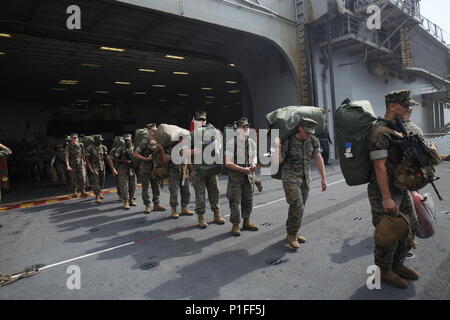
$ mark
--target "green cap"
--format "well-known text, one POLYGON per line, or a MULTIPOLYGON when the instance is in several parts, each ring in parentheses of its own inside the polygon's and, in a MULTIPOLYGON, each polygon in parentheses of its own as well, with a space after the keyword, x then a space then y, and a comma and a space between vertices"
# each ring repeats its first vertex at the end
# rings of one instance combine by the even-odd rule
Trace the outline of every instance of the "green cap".
POLYGON ((301 122, 300 123, 301 126, 305 131, 306 132, 310 133, 315 134, 315 128, 317 124, 317 122, 312 119, 308 118, 302 118, 301 122))
POLYGON ((240 118, 240 119, 236 121, 236 125, 239 129, 239 127, 249 126, 248 118, 244 117, 240 118))
POLYGON ((386 103, 398 103, 406 107, 415 106, 420 104, 411 99, 411 94, 410 90, 401 90, 399 91, 395 91, 388 93, 385 97, 386 103))
POLYGON ((94 135, 94 141, 104 141, 103 137, 100 135, 94 135))
POLYGON ((196 111, 195 114, 195 120, 199 121, 200 120, 206 120, 207 118, 207 112, 205 111, 196 111))

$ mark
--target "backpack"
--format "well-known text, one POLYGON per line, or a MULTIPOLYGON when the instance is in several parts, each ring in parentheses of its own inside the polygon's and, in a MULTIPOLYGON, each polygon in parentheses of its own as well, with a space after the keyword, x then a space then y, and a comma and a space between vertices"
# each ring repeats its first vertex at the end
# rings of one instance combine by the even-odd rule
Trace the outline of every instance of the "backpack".
POLYGON ((342 102, 341 106, 335 113, 334 120, 336 132, 337 145, 339 154, 340 166, 346 182, 350 186, 355 186, 365 184, 369 182, 372 174, 372 166, 369 154, 369 146, 367 140, 377 118, 374 113, 371 105, 368 100, 354 101, 347 99, 342 102))
MULTIPOLYGON (((214 157, 215 151, 219 152, 223 152, 223 148, 222 135, 217 133, 218 130, 211 124, 207 124, 207 125, 203 127, 199 127, 190 133, 191 135, 191 139, 192 147, 195 147, 194 142, 194 138, 195 134, 199 134, 198 132, 200 129, 202 137, 207 133, 211 136, 211 132, 215 133, 212 137, 210 141, 202 141, 202 152, 204 152, 205 148, 211 144, 215 144, 215 150, 212 154, 214 157)), ((221 172, 224 172, 224 164, 217 164, 215 163, 211 164, 207 164, 203 162, 202 164, 196 164, 200 177, 208 177, 221 174, 221 172)))
POLYGON ((92 136, 80 136, 80 141, 84 146, 85 149, 88 149, 89 146, 94 145, 94 137, 92 136))
POLYGON ((142 140, 147 139, 148 135, 148 130, 145 128, 141 129, 137 129, 135 130, 134 143, 137 147, 142 141, 142 140))
POLYGON ((295 134, 302 118, 309 118, 317 122, 316 131, 317 136, 325 130, 325 124, 326 116, 324 110, 316 107, 304 106, 290 106, 288 107, 281 108, 266 114, 266 118, 269 124, 269 129, 279 129, 279 137, 281 141, 284 141, 295 134))

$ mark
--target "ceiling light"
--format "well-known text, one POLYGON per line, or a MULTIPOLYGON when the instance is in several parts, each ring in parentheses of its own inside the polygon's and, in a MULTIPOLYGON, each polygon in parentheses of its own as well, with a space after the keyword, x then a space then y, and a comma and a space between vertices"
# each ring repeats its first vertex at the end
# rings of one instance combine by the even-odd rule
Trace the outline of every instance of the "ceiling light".
POLYGON ((8 38, 12 38, 12 35, 10 34, 4 33, 0 33, 0 37, 8 38))
POLYGON ((126 50, 119 48, 107 47, 103 46, 101 47, 100 48, 100 49, 108 51, 120 52, 124 52, 126 50))
POLYGON ((78 84, 79 81, 77 80, 60 80, 58 84, 69 85, 73 85, 78 84))
POLYGON ((241 91, 239 90, 230 90, 232 91, 227 91, 232 94, 238 93, 241 91))
POLYGON ((203 87, 203 88, 200 89, 202 90, 212 90, 212 88, 203 87))
POLYGON ((92 67, 102 67, 100 65, 94 64, 83 63, 82 65, 81 63, 81 66, 92 67))
POLYGON ((162 88, 166 87, 166 85, 160 84, 155 84, 157 85, 152 85, 152 87, 162 88))
POLYGON ((206 96, 206 98, 210 99, 214 99, 216 97, 214 96, 206 96))
POLYGON ((139 68, 138 71, 145 72, 156 72, 156 70, 150 69, 139 68))
POLYGON ((227 81, 224 83, 231 84, 235 84, 238 82, 234 81, 227 81))
POLYGON ((115 80, 115 84, 126 85, 130 85, 131 83, 130 82, 116 81, 115 80))
POLYGON ((168 102, 168 100, 166 99, 158 99, 158 101, 163 102, 168 102))
POLYGON ((103 106, 112 106, 112 104, 100 104, 103 106))
POLYGON ((173 72, 173 74, 178 75, 187 75, 190 73, 184 72, 173 72))
POLYGON ((177 95, 180 96, 184 97, 189 96, 189 94, 181 93, 177 95))
POLYGON ((84 103, 90 102, 90 100, 77 100, 77 102, 84 103))
POLYGON ((95 91, 95 93, 100 94, 106 94, 110 92, 108 91, 95 91))
POLYGON ((164 56, 167 58, 173 59, 184 60, 185 58, 180 56, 168 55, 164 56))
POLYGON ((212 104, 214 102, 208 101, 203 102, 206 104, 212 104))
POLYGON ((5 55, 6 53, 5 52, 1 52, 0 50, 0 55, 5 55))
POLYGON ((67 91, 67 89, 65 88, 52 88, 49 90, 56 91, 67 91))
POLYGON ((236 67, 236 65, 234 64, 229 64, 230 67, 236 67))
POLYGON ((146 92, 134 92, 134 94, 139 95, 145 95, 148 93, 146 92))

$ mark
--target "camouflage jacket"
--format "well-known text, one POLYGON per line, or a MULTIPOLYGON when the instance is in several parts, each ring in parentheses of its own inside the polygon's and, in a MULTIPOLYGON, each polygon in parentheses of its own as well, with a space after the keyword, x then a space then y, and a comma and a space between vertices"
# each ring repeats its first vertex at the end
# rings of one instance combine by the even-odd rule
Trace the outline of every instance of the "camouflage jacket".
POLYGON ((98 146, 92 145, 90 145, 86 150, 86 155, 93 170, 104 171, 105 169, 105 164, 104 162, 105 156, 108 157, 107 147, 103 145, 98 146))
MULTIPOLYGON (((119 147, 114 149, 114 151, 113 155, 115 160, 132 160, 133 146, 128 149, 125 147, 119 147)), ((122 170, 133 169, 134 167, 133 162, 129 163, 129 164, 121 162, 116 162, 116 168, 118 171, 122 170)))
POLYGON ((69 162, 69 166, 72 168, 76 168, 84 166, 85 164, 83 155, 85 151, 84 149, 84 145, 81 143, 74 145, 70 143, 66 146, 65 150, 65 154, 68 155, 69 162))
POLYGON ((238 143, 237 138, 233 138, 227 142, 225 152, 225 156, 231 158, 232 162, 239 166, 246 167, 250 166, 252 164, 256 164, 257 152, 257 146, 254 140, 250 138, 245 139, 245 144, 241 142, 238 143))
POLYGON ((299 140, 294 135, 284 142, 282 143, 280 152, 282 164, 282 180, 285 180, 303 178, 308 184, 310 181, 310 162, 316 154, 320 153, 321 151, 319 139, 314 135, 304 140, 299 140))
MULTIPOLYGON (((400 147, 393 144, 392 142, 396 140, 401 139, 388 133, 384 133, 382 132, 376 133, 375 130, 378 126, 390 127, 391 121, 387 119, 383 118, 379 118, 376 122, 369 136, 368 141, 371 161, 376 160, 387 159, 387 170, 389 182, 390 189, 393 190, 394 186, 395 176, 395 169, 399 163, 403 160, 403 153, 400 147)), ((377 184, 376 179, 375 172, 372 176, 371 181, 372 184, 377 184)))
MULTIPOLYGON (((152 154, 154 158, 155 155, 157 150, 156 145, 157 147, 157 141, 154 139, 148 140, 150 139, 146 139, 141 141, 137 147, 136 146, 135 152, 139 153, 142 157, 147 157, 152 154)), ((154 166, 154 162, 153 160, 151 161, 142 161, 140 162, 140 166, 141 170, 153 170, 154 166)))

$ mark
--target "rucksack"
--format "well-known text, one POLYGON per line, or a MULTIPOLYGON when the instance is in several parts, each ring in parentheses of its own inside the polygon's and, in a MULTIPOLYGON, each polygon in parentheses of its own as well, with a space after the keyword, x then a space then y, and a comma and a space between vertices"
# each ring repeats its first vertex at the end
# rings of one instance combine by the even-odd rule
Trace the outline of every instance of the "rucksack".
POLYGON ((369 153, 369 145, 367 139, 372 129, 377 118, 374 113, 371 104, 368 100, 356 101, 345 99, 335 113, 334 120, 336 132, 337 145, 339 154, 340 166, 346 182, 350 186, 355 186, 365 184, 369 182, 372 174, 372 166, 369 153))
MULTIPOLYGON (((222 135, 212 124, 208 124, 203 127, 198 127, 190 133, 191 135, 191 141, 192 147, 195 147, 194 143, 194 136, 197 134, 201 134, 202 138, 208 131, 208 136, 211 136, 211 140, 202 140, 202 153, 204 152, 205 148, 212 144, 215 146, 215 150, 212 154, 214 157, 216 149, 220 154, 223 150, 223 146, 222 135)), ((221 172, 224 172, 224 164, 216 164, 218 163, 208 164, 204 162, 201 164, 196 164, 200 177, 208 177, 221 174, 221 172)))
POLYGON ((316 131, 317 136, 325 130, 325 124, 326 116, 324 110, 316 107, 306 106, 290 106, 288 107, 280 108, 265 115, 268 122, 269 129, 279 129, 279 137, 282 142, 295 134, 302 118, 309 118, 317 122, 316 131))
POLYGON ((89 146, 94 145, 94 136, 86 136, 80 135, 79 141, 83 144, 85 149, 87 150, 89 146))
POLYGON ((145 128, 141 129, 137 129, 135 130, 134 143, 137 147, 143 140, 148 138, 148 130, 145 128))

